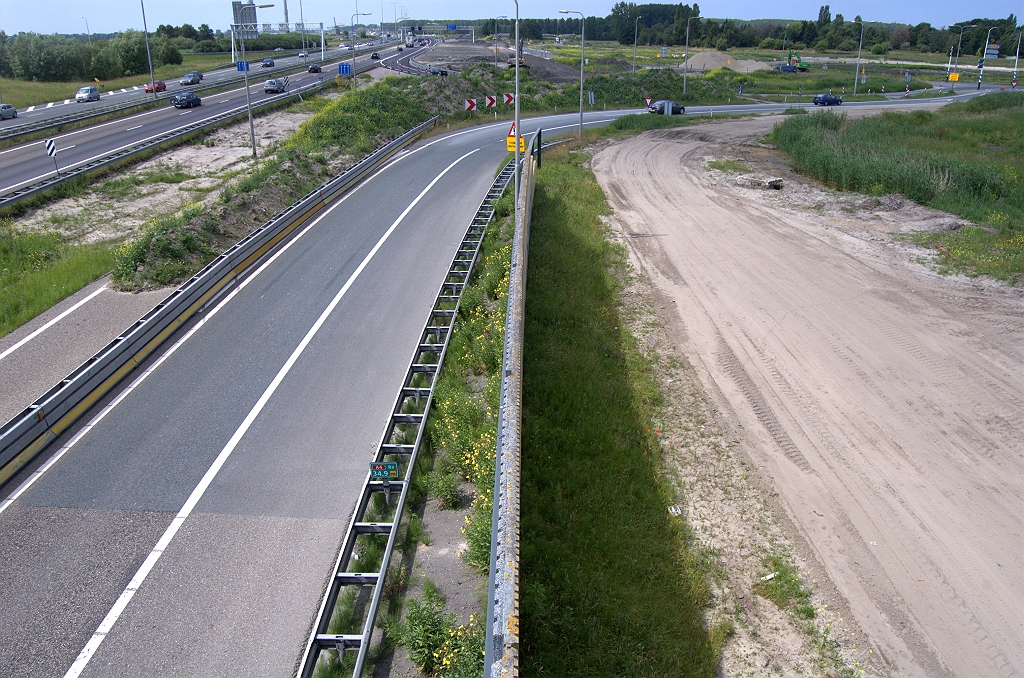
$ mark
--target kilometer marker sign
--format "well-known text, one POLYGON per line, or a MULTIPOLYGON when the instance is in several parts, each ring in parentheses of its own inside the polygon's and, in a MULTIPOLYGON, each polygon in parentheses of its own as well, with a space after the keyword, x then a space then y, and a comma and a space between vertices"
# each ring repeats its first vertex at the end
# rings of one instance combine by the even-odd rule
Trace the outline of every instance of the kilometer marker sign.
POLYGON ((476 99, 466 99, 465 109, 464 110, 468 111, 472 111, 476 110, 477 104, 476 99))

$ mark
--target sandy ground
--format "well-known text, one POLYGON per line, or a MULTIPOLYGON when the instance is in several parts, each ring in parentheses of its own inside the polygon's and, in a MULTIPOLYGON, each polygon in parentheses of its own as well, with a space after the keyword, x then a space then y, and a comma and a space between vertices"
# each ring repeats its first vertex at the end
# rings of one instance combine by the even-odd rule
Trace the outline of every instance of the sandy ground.
POLYGON ((726 53, 715 51, 706 51, 693 54, 684 64, 688 64, 691 72, 696 71, 701 72, 726 67, 742 73, 771 68, 770 63, 754 60, 738 60, 726 53))
POLYGON ((615 211, 614 219, 661 304, 670 337, 708 393, 739 458, 747 457, 764 477, 796 549, 802 573, 824 568, 811 586, 851 614, 830 620, 832 635, 869 675, 934 676, 1014 676, 1024 674, 1024 544, 1022 532, 1022 451, 1024 447, 1024 294, 991 281, 937 275, 929 265, 929 252, 906 245, 894 230, 954 227, 957 218, 893 199, 877 201, 825 191, 789 173, 782 159, 756 141, 774 125, 772 118, 756 118, 684 129, 652 132, 604 149, 593 158, 593 168, 615 211), (783 176, 781 192, 752 188, 749 178, 707 169, 708 159, 741 159, 759 176, 783 176))

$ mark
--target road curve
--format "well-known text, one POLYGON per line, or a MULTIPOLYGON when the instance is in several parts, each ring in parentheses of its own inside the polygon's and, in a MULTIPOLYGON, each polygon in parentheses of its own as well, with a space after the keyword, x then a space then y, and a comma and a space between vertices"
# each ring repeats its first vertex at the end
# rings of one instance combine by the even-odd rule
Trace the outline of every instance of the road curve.
MULTIPOLYGON (((286 675, 295 670, 367 467, 439 284, 498 165, 505 156, 506 123, 497 123, 421 141, 331 207, 218 303, 193 320, 113 393, 7 486, 16 498, 0 504, 0 594, 7 603, 0 621, 0 675, 63 675, 107 618, 101 641, 77 675, 286 675), (124 595, 147 562, 142 585, 124 595), (40 467, 46 470, 28 487, 23 483, 40 467)), ((565 115, 524 122, 524 129, 571 130, 576 118, 565 115)), ((602 124, 615 114, 588 114, 588 124, 602 124)))

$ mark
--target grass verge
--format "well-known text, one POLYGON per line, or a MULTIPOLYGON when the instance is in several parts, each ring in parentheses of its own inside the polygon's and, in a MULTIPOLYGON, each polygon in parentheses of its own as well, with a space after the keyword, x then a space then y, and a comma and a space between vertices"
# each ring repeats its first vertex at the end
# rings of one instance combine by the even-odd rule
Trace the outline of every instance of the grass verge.
POLYGON ((620 316, 618 292, 626 266, 625 253, 607 242, 600 218, 607 210, 603 194, 585 163, 587 155, 564 145, 548 152, 537 178, 527 292, 523 423, 521 672, 525 676, 711 676, 716 668, 718 647, 701 619, 709 592, 684 519, 668 514, 673 491, 662 475, 658 444, 649 424, 659 395, 651 373, 620 316))
POLYGON ((74 246, 66 243, 55 233, 31 233, 18 230, 9 220, 0 224, 0 337, 6 334, 67 297, 110 270, 113 259, 112 246, 107 243, 74 246))
POLYGON ((794 168, 837 188, 875 195, 899 193, 921 204, 957 214, 978 225, 944 233, 920 233, 913 238, 920 244, 939 250, 942 269, 974 275, 986 275, 1018 285, 1024 275, 1024 91, 989 94, 966 103, 951 104, 937 111, 892 112, 852 121, 843 114, 828 112, 789 118, 777 125, 769 139, 793 158, 794 168))

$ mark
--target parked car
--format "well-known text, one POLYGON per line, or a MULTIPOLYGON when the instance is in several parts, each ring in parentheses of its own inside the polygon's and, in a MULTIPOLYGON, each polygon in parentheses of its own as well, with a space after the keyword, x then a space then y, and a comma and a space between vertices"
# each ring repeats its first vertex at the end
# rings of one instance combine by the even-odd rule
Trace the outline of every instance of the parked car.
POLYGON ((667 100, 658 100, 653 102, 648 108, 648 113, 665 115, 665 108, 666 104, 671 104, 671 115, 681 115, 685 113, 685 108, 683 105, 673 101, 667 100))
POLYGON ((198 85, 201 79, 194 73, 189 73, 182 77, 180 84, 184 86, 198 85))
POLYGON ((11 118, 17 118, 17 111, 15 107, 11 104, 0 104, 0 120, 11 118))
POLYGON ((268 57, 263 59, 261 63, 261 67, 274 67, 275 65, 274 59, 268 57))
POLYGON ((153 82, 147 83, 144 87, 145 92, 150 93, 157 92, 166 91, 166 83, 163 81, 155 81, 153 82))
POLYGON ((78 102, 99 101, 100 95, 98 88, 95 86, 83 86, 76 92, 75 101, 78 102))
POLYGON ((380 56, 378 52, 372 52, 370 56, 371 60, 379 60, 380 56))
POLYGON ((270 79, 264 82, 264 89, 265 93, 280 93, 286 91, 287 83, 285 79, 270 79))
POLYGON ((321 73, 322 69, 319 64, 313 63, 308 68, 308 73, 321 73))
POLYGON ((822 105, 826 106, 831 105, 838 105, 842 104, 842 98, 836 96, 830 93, 821 93, 823 94, 818 94, 813 97, 813 101, 814 105, 822 105))
POLYGON ((308 57, 308 52, 304 51, 300 51, 297 55, 299 57, 305 58, 308 57))
POLYGON ((175 95, 172 99, 172 103, 175 108, 190 108, 201 105, 201 98, 192 92, 186 92, 175 95))

